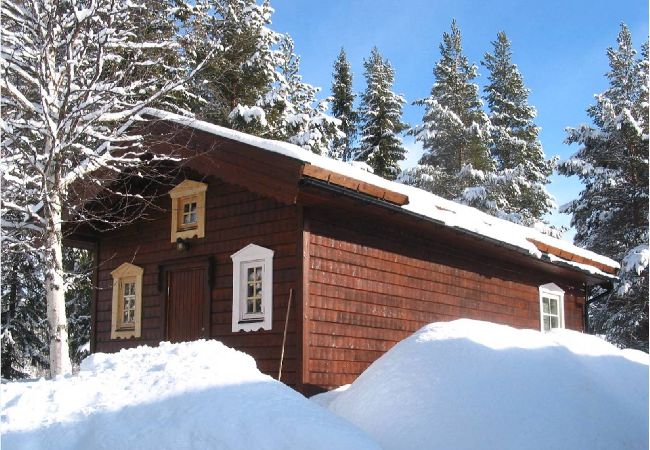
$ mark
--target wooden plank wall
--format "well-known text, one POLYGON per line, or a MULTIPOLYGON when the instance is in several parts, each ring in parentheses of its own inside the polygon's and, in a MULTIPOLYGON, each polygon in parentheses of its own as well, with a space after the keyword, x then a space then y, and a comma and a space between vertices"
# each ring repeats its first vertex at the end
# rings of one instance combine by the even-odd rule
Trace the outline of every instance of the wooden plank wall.
POLYGON ((465 318, 479 319, 525 328, 539 329, 539 307, 538 286, 553 281, 566 290, 565 299, 566 327, 582 330, 583 297, 579 283, 563 281, 538 273, 526 273, 525 269, 460 250, 443 242, 425 238, 412 230, 390 226, 389 222, 370 217, 316 213, 312 211, 309 218, 309 268, 307 316, 308 359, 305 377, 305 384, 328 389, 351 382, 375 360, 394 345, 427 323, 465 318))
MULTIPOLYGON (((285 205, 214 178, 203 180, 208 183, 206 223, 206 238, 198 240, 190 240, 190 251, 180 253, 170 241, 170 213, 159 214, 153 219, 112 232, 100 235, 99 254, 100 266, 98 276, 96 352, 116 351, 121 348, 145 344, 156 345, 165 338, 164 321, 165 289, 159 289, 160 265, 214 258, 214 286, 211 293, 211 305, 210 336, 253 356, 262 371, 273 376, 277 375, 289 289, 296 289, 301 281, 298 272, 298 236, 300 224, 299 208, 294 205, 285 205), (229 256, 250 243, 254 243, 274 250, 273 326, 271 331, 242 332, 232 333, 232 262, 229 256), (110 340, 111 312, 111 271, 126 260, 144 268, 142 338, 127 341, 110 340)), ((296 317, 294 309, 290 317, 282 380, 291 385, 297 382, 296 317)), ((163 198, 159 206, 169 209, 169 198, 163 198)))

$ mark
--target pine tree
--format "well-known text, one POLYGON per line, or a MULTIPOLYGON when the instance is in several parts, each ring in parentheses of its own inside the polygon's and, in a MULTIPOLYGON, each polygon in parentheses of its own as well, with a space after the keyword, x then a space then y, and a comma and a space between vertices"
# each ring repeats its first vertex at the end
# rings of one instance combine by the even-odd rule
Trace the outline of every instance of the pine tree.
POLYGON ((259 4, 254 0, 202 0, 194 3, 185 2, 183 17, 183 51, 190 61, 199 61, 216 46, 217 51, 192 83, 192 110, 198 118, 220 125, 262 137, 287 141, 319 154, 328 153, 334 140, 341 134, 338 120, 326 114, 327 104, 316 99, 319 89, 302 81, 299 71, 299 57, 295 54, 293 40, 287 35, 276 32, 269 27, 273 10, 268 1, 259 4))
POLYGON ((446 198, 461 201, 491 212, 498 210, 500 206, 494 197, 495 190, 489 187, 501 180, 494 176, 495 165, 490 155, 489 121, 482 109, 482 103, 478 96, 478 86, 473 82, 477 76, 477 67, 469 63, 462 51, 461 34, 456 22, 452 20, 451 33, 444 33, 440 47, 441 57, 433 69, 435 80, 430 96, 414 103, 426 108, 421 124, 413 128, 410 133, 415 136, 415 140, 422 143, 425 152, 416 168, 408 171, 402 179, 406 183, 413 184, 446 198))
POLYGON ((376 47, 372 50, 370 57, 364 61, 365 77, 367 86, 361 100, 360 115, 361 120, 360 141, 360 148, 354 160, 366 162, 373 169, 374 173, 388 179, 395 179, 399 172, 398 162, 405 158, 406 151, 399 136, 409 126, 402 122, 402 107, 405 102, 403 96, 391 92, 394 81, 394 72, 388 60, 383 59, 376 47))
POLYGON ((352 156, 353 148, 356 136, 356 127, 358 119, 358 115, 354 108, 354 104, 355 96, 352 89, 352 74, 350 64, 347 59, 345 51, 342 47, 334 65, 334 69, 332 85, 332 103, 331 108, 333 115, 341 121, 341 129, 346 137, 335 140, 333 144, 335 157, 344 161, 349 161, 352 156))
POLYGON ((543 216, 555 206, 554 198, 543 187, 550 182, 548 178, 552 173, 554 161, 547 161, 538 137, 539 129, 532 120, 536 117, 536 109, 528 104, 529 90, 525 87, 522 75, 512 60, 511 44, 504 32, 499 32, 493 44, 493 53, 486 53, 482 63, 489 71, 488 84, 485 88, 485 99, 490 110, 491 154, 496 161, 497 169, 504 181, 501 185, 500 195, 501 209, 506 214, 519 217, 517 221, 529 226, 542 221, 543 216))
POLYGON ((621 262, 620 279, 610 296, 603 302, 595 304, 590 311, 591 322, 596 332, 605 334, 608 340, 620 346, 648 350, 648 266, 650 258, 648 247, 648 113, 648 42, 643 45, 641 58, 637 59, 629 29, 622 23, 616 47, 607 50, 610 69, 606 75, 609 81, 608 89, 595 97, 597 102, 587 110, 594 126, 582 125, 577 128, 568 128, 566 143, 580 145, 579 150, 570 158, 559 165, 559 172, 568 176, 577 175, 585 185, 579 198, 564 206, 564 210, 572 214, 572 224, 576 229, 575 243, 621 262))

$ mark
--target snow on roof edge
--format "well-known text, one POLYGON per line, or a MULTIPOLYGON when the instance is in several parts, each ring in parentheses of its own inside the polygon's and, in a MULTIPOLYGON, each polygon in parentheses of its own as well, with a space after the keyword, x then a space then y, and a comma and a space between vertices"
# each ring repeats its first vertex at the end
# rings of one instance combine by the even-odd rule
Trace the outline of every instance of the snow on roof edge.
MULTIPOLYGON (((400 208, 443 223, 449 227, 471 232, 517 247, 538 258, 542 258, 542 252, 527 239, 534 239, 573 254, 615 269, 621 268, 619 263, 607 257, 576 246, 566 241, 546 235, 532 228, 516 224, 487 214, 477 209, 448 200, 418 188, 388 180, 363 170, 350 164, 313 153, 294 144, 262 138, 216 125, 190 117, 180 115, 153 108, 144 108, 141 113, 192 128, 279 154, 389 190, 409 196, 409 203, 400 208)), ((567 261, 576 268, 591 267, 587 271, 595 275, 612 277, 595 267, 567 261)))

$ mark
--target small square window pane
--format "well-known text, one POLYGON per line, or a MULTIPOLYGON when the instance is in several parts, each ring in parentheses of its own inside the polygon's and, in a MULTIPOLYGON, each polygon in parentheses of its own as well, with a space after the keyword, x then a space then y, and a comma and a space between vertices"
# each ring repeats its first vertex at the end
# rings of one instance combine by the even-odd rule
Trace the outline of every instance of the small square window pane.
POLYGON ((549 313, 550 308, 549 307, 549 299, 547 298, 543 298, 542 301, 542 307, 543 313, 549 313))
POLYGON ((248 283, 247 290, 247 297, 250 298, 254 296, 254 283, 248 283))
POLYGON ((548 316, 544 316, 543 319, 543 327, 544 331, 549 331, 551 328, 550 317, 548 316))
POLYGON ((559 326, 558 322, 558 318, 556 317, 550 317, 550 324, 551 328, 558 328, 559 326))
POLYGON ((554 300, 550 300, 550 310, 551 314, 556 315, 558 314, 558 304, 557 300, 553 299, 554 300))
POLYGON ((254 299, 250 298, 248 298, 247 301, 247 313, 251 313, 255 311, 253 309, 254 305, 254 299))
POLYGON ((261 312, 261 298, 258 298, 254 301, 256 302, 255 307, 255 312, 261 312))

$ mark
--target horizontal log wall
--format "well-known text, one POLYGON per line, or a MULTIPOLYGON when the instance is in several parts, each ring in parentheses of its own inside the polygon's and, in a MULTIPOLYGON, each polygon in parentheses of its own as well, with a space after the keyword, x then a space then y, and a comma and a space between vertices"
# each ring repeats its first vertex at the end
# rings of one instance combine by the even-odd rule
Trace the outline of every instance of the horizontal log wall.
POLYGON ((567 328, 582 330, 583 299, 579 283, 555 279, 541 273, 530 273, 520 267, 455 247, 449 242, 427 238, 411 230, 390 227, 390 219, 384 221, 370 217, 317 213, 310 213, 309 250, 309 268, 307 318, 308 358, 305 383, 327 389, 350 383, 375 360, 394 345, 427 323, 465 318, 484 320, 524 328, 539 329, 539 285, 553 282, 565 289, 565 318, 567 328))
MULTIPOLYGON (((214 178, 207 178, 208 188, 206 199, 206 238, 189 240, 190 250, 180 253, 170 241, 171 213, 159 213, 151 220, 144 220, 120 230, 100 235, 97 307, 96 314, 96 351, 109 352, 142 344, 156 345, 165 338, 165 289, 160 289, 159 278, 161 266, 177 263, 214 258, 214 282, 210 298, 210 336, 253 356, 262 371, 273 376, 277 376, 289 290, 297 288, 299 283, 297 248, 299 237, 300 217, 298 207, 285 205, 214 178), (251 242, 274 250, 273 326, 271 331, 232 332, 232 264, 231 255, 251 242), (125 261, 144 267, 143 294, 142 338, 127 340, 110 340, 112 280, 110 272, 125 261)), ((296 317, 294 309, 289 325, 282 380, 292 385, 296 384, 297 356, 296 317)), ((169 198, 163 198, 159 205, 169 210, 169 198)))

